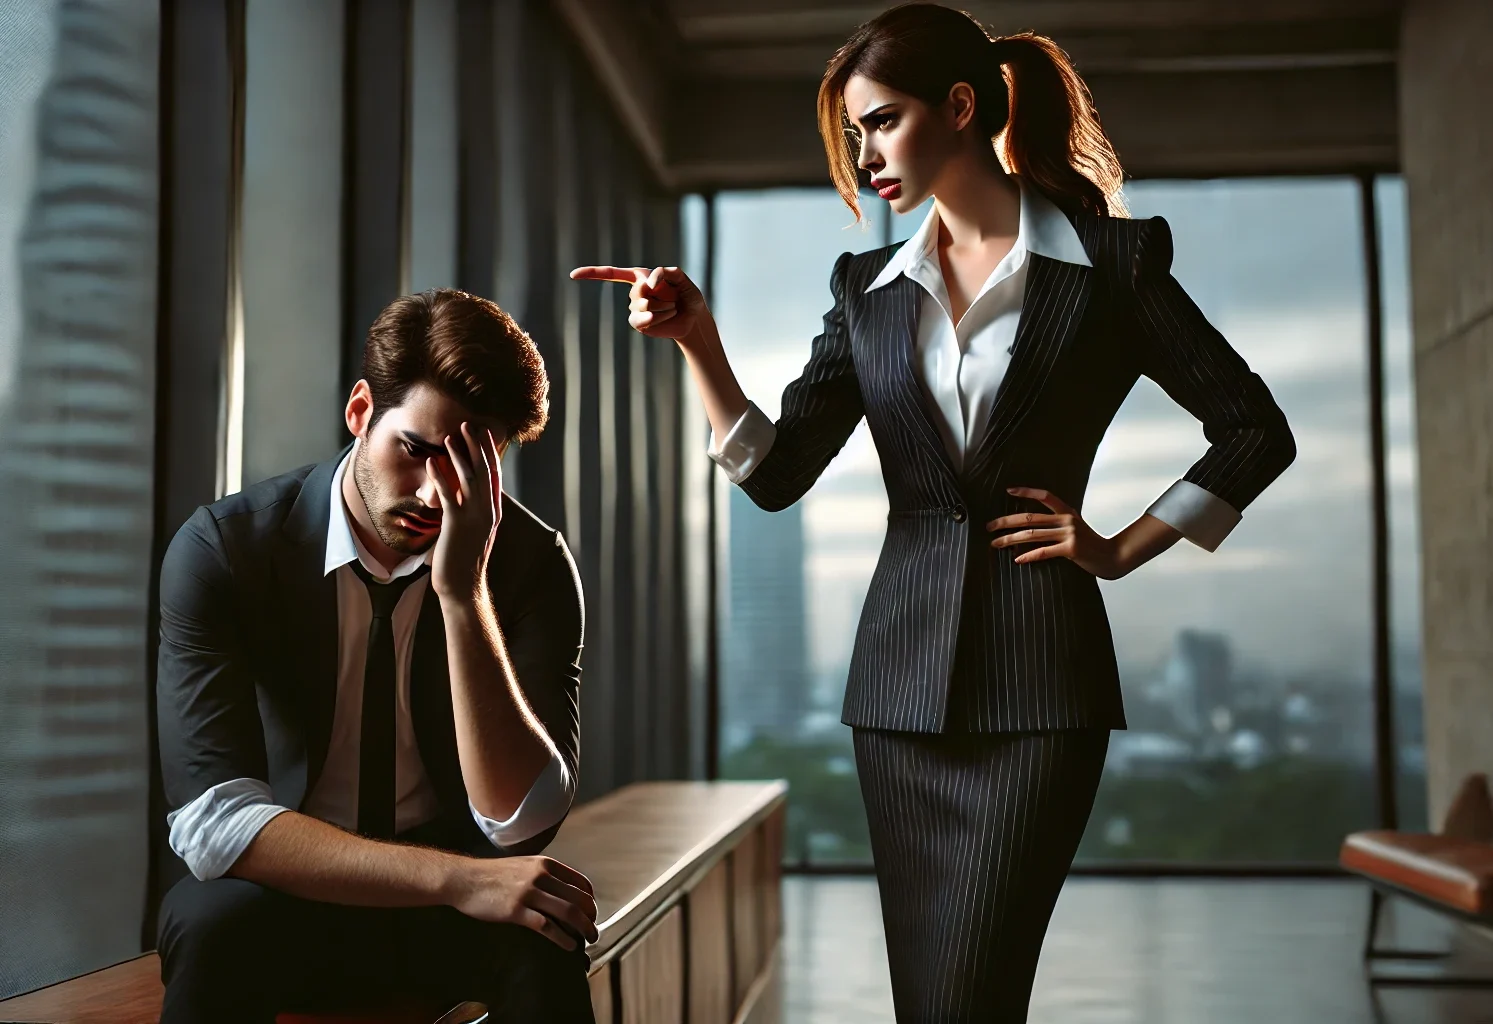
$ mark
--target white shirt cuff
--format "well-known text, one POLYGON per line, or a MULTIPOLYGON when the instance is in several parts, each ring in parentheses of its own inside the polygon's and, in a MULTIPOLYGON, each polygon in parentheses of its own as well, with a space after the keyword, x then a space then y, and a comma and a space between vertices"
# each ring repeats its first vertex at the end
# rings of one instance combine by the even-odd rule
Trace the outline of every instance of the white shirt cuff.
POLYGON ((729 480, 735 485, 744 481, 767 454, 775 440, 776 427, 754 403, 749 402, 748 407, 717 448, 713 431, 707 455, 724 470, 729 480))
POLYGON ((1161 520, 1180 532, 1191 542, 1208 551, 1214 551, 1242 519, 1241 514, 1230 505, 1207 490, 1185 480, 1178 480, 1146 510, 1147 514, 1161 520))
POLYGON ((518 807, 508 819, 500 821, 485 816, 469 802, 469 809, 479 827, 495 847, 511 846, 536 836, 561 820, 570 809, 575 790, 574 781, 564 762, 557 753, 552 752, 549 764, 543 769, 518 807))
POLYGON ((261 780, 245 778, 229 781, 210 788, 197 798, 167 815, 169 845, 184 861, 195 878, 204 881, 220 878, 235 862, 266 823, 289 808, 273 804, 270 786, 261 780))

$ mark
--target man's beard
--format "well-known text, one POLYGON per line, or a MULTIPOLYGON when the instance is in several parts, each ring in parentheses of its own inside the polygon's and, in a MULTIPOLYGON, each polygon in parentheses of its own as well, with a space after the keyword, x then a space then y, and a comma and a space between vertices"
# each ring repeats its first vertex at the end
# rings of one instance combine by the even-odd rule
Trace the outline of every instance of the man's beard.
POLYGON ((392 550, 407 555, 419 554, 429 549, 439 535, 434 533, 428 536, 415 536, 399 528, 393 521, 395 515, 407 511, 423 519, 429 518, 428 512, 422 511, 418 503, 408 501, 385 504, 387 499, 367 456, 364 446, 360 443, 357 447, 353 467, 355 485, 363 501, 373 528, 382 542, 392 550))

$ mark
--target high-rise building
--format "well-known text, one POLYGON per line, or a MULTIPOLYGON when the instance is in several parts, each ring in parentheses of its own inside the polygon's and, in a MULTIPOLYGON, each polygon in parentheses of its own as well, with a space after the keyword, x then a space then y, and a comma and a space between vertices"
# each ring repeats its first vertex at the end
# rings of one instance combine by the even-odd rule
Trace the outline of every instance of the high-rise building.
POLYGON ((801 503, 775 514, 759 510, 738 487, 729 489, 729 536, 727 613, 721 637, 723 747, 727 753, 757 736, 788 738, 797 732, 809 704, 810 679, 806 634, 804 511, 801 503))
POLYGON ((1204 733, 1217 728, 1216 713, 1231 711, 1230 690, 1232 675, 1232 652, 1229 640, 1225 635, 1196 629, 1182 629, 1176 636, 1174 650, 1163 671, 1166 691, 1179 726, 1188 733, 1204 733))

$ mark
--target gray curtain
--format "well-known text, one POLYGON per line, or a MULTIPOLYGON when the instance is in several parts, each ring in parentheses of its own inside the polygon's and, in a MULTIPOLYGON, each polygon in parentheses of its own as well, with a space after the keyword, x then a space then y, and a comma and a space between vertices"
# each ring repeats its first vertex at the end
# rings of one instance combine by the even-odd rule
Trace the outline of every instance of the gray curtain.
POLYGON ((562 23, 538 0, 493 0, 490 78, 496 92, 494 280, 470 284, 497 299, 537 341, 551 376, 550 423, 543 438, 517 454, 516 496, 544 519, 563 531, 575 555, 586 595, 586 650, 583 658, 580 796, 586 800, 633 781, 689 775, 691 693, 684 630, 681 461, 682 361, 673 344, 637 335, 627 325, 625 288, 569 281, 568 272, 576 263, 675 264, 680 260, 678 198, 662 190, 647 170, 562 23))

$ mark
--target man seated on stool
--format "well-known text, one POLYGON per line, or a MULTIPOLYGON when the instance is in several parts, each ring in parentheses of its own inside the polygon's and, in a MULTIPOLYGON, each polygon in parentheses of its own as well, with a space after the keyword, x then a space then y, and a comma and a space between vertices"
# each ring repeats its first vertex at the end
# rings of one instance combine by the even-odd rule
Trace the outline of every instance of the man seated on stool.
POLYGON ((537 438, 547 417, 548 377, 533 341, 496 304, 461 292, 437 289, 390 303, 369 330, 362 373, 344 408, 353 443, 333 459, 260 482, 197 511, 177 533, 164 558, 160 580, 159 738, 172 848, 192 871, 164 897, 158 943, 166 989, 162 1024, 272 1022, 277 1011, 484 1001, 497 1021, 592 1021, 583 941, 597 938, 593 889, 581 873, 537 854, 553 837, 572 802, 577 774, 582 600, 574 564, 560 535, 502 492, 499 459, 508 444, 537 438))

